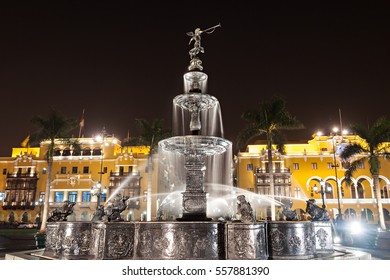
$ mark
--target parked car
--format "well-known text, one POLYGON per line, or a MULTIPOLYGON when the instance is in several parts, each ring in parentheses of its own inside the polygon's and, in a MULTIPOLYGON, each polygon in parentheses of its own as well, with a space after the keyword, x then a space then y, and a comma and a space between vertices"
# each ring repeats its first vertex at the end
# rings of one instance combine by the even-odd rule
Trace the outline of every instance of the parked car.
POLYGON ((37 228, 38 225, 35 223, 21 223, 16 227, 19 229, 28 229, 37 228))

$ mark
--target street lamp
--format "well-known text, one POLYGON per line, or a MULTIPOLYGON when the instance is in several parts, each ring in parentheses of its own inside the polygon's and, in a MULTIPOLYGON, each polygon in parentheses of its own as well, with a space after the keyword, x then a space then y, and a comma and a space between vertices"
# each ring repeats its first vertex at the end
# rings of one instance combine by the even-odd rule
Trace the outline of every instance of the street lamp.
POLYGON ((96 208, 97 210, 100 204, 101 198, 102 195, 107 193, 107 189, 106 187, 102 188, 102 186, 100 182, 99 183, 91 188, 91 193, 92 195, 97 196, 97 206, 96 208))
MULTIPOLYGON (((100 205, 101 199, 101 195, 107 193, 107 189, 105 186, 102 190, 102 176, 105 172, 103 170, 103 161, 104 153, 103 151, 104 145, 101 149, 100 170, 100 172, 98 172, 99 176, 99 180, 98 184, 92 187, 91 190, 92 195, 98 196, 97 197, 97 205, 96 210, 100 205)), ((96 141, 104 144, 105 143, 105 139, 107 135, 105 128, 104 126, 100 134, 95 137, 96 141)))
POLYGON ((39 197, 39 201, 35 201, 35 206, 39 206, 38 218, 39 218, 38 228, 40 228, 40 224, 42 221, 42 207, 44 203, 42 196, 40 199, 39 197))
POLYGON ((313 191, 321 194, 322 202, 322 208, 324 209, 326 208, 325 201, 325 193, 331 193, 332 189, 330 185, 328 183, 325 188, 325 183, 322 179, 320 182, 320 189, 317 188, 319 187, 315 184, 313 187, 313 191))
POLYGON ((335 134, 336 136, 338 131, 339 131, 337 127, 334 127, 333 130, 334 135, 332 135, 332 139, 333 155, 333 163, 332 167, 334 168, 335 173, 335 177, 337 194, 338 208, 338 212, 339 214, 337 218, 340 219, 342 219, 341 207, 340 200, 340 189, 338 179, 337 169, 338 165, 336 159, 336 155, 335 138, 335 134))

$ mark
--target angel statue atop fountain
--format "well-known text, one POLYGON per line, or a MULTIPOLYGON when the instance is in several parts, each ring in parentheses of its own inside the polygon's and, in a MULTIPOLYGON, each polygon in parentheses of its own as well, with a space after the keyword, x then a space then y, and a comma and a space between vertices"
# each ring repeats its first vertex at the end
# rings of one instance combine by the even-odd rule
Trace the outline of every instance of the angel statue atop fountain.
POLYGON ((214 32, 217 27, 221 27, 221 23, 217 25, 212 27, 204 30, 199 29, 201 28, 196 28, 194 32, 187 32, 186 34, 191 37, 191 38, 189 42, 190 45, 193 40, 194 42, 194 46, 189 52, 190 58, 192 59, 196 57, 199 53, 199 52, 204 53, 204 49, 201 45, 201 34, 205 32, 209 34, 213 32, 214 32))

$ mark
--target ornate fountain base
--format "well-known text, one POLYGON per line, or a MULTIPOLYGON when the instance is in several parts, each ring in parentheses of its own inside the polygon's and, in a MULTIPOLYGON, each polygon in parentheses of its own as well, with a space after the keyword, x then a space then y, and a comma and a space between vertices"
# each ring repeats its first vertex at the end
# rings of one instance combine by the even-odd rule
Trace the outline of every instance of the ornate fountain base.
POLYGON ((316 245, 316 253, 319 254, 331 254, 334 252, 333 243, 333 236, 332 231, 331 222, 327 221, 316 221, 312 222, 314 226, 314 230, 316 245))
POLYGON ((330 222, 274 221, 253 223, 231 222, 196 221, 170 222, 58 222, 48 223, 46 245, 44 256, 56 259, 125 259, 148 260, 218 260, 229 259, 234 260, 299 259, 310 259, 327 254, 331 255, 334 251, 330 222))
POLYGON ((45 251, 44 255, 51 258, 68 259, 91 259, 91 237, 93 236, 91 230, 91 222, 51 222, 47 224, 47 233, 45 251))
POLYGON ((268 237, 270 259, 309 259, 314 257, 316 252, 314 229, 313 223, 309 221, 305 222, 299 221, 300 222, 290 221, 270 221, 268 224, 268 229, 269 239, 268 237))
POLYGON ((153 260, 183 260, 187 259, 212 260, 235 259, 268 259, 266 235, 266 223, 235 223, 195 221, 187 222, 62 222, 48 223, 46 247, 44 254, 47 257, 57 259, 120 259, 153 260))
POLYGON ((139 222, 135 223, 136 230, 135 237, 135 249, 134 259, 144 260, 155 259, 169 260, 172 259, 188 259, 211 260, 225 259, 224 237, 225 227, 224 223, 216 222, 194 222, 139 222))
POLYGON ((236 260, 264 260, 268 259, 266 223, 232 223, 228 222, 226 226, 227 231, 226 238, 226 245, 227 259, 236 260))
POLYGON ((220 222, 186 222, 65 222, 48 223, 45 256, 58 259, 131 259, 148 260, 152 259, 161 260, 189 259, 212 260, 225 259, 225 224, 220 222))

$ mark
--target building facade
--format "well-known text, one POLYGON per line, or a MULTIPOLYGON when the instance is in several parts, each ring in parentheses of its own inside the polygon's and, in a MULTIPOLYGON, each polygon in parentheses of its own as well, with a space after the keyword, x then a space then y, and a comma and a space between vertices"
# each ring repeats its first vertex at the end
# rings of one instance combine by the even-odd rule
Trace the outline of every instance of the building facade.
MULTIPOLYGON (((307 199, 315 199, 318 205, 322 206, 321 184, 323 190, 325 206, 332 218, 336 218, 340 211, 345 219, 355 219, 370 223, 378 223, 378 214, 375 191, 368 164, 361 165, 354 174, 351 185, 347 184, 345 178, 345 162, 341 161, 339 155, 344 145, 365 141, 356 135, 333 136, 315 136, 306 143, 295 143, 287 144, 283 155, 273 150, 273 164, 275 191, 275 198, 277 210, 281 219, 281 205, 290 202, 292 210, 296 210, 303 220, 307 199)), ((264 197, 269 194, 269 170, 266 145, 262 144, 248 145, 247 150, 237 155, 236 166, 237 186, 247 191, 249 195, 253 194, 252 200, 264 201, 264 197)), ((390 177, 390 161, 381 158, 380 167, 380 189, 386 223, 390 223, 390 201, 389 197, 390 177)), ((256 205, 258 219, 264 219, 271 215, 266 202, 261 205, 256 205)))
MULTIPOLYGON (((67 142, 56 140, 53 160, 52 177, 48 178, 48 164, 46 156, 50 142, 42 142, 39 148, 14 148, 11 157, 0 158, 0 168, 2 175, 0 182, 0 222, 37 222, 42 215, 44 196, 49 195, 50 211, 60 206, 65 199, 75 203, 73 214, 67 218, 71 221, 86 221, 90 220, 96 208, 99 199, 101 204, 106 203, 113 194, 119 193, 129 197, 127 210, 123 212, 124 220, 141 220, 146 219, 148 182, 148 177, 152 179, 152 192, 156 192, 156 176, 148 176, 146 172, 149 152, 149 147, 131 146, 122 147, 120 141, 114 137, 108 137, 103 139, 87 138, 71 139, 78 144, 79 149, 75 149, 67 142), (47 180, 50 180, 50 194, 45 193, 47 180)), ((152 212, 156 213, 156 204, 152 202, 152 212)))

